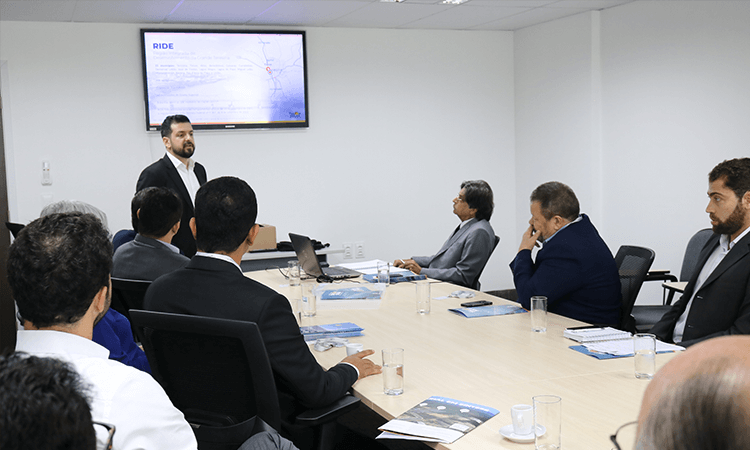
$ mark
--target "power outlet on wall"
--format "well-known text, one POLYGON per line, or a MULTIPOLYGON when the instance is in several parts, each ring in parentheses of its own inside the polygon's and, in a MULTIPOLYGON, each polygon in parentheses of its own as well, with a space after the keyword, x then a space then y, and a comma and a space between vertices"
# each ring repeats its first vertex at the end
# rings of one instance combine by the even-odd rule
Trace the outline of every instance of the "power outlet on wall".
POLYGON ((355 245, 355 258, 358 259, 364 259, 365 257, 364 246, 364 242, 357 242, 353 245, 355 245))
POLYGON ((350 243, 343 243, 344 254, 343 255, 343 259, 351 259, 354 257, 353 250, 353 244, 349 242, 350 243))

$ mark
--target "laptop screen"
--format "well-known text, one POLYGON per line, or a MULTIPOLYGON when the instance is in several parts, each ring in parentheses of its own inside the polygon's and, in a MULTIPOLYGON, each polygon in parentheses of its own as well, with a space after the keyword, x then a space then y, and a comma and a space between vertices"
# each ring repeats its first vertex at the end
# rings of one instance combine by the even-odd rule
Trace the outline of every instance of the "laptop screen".
POLYGON ((323 275, 323 273, 314 250, 310 239, 306 236, 289 233, 292 244, 299 261, 300 265, 306 274, 316 277, 323 275))

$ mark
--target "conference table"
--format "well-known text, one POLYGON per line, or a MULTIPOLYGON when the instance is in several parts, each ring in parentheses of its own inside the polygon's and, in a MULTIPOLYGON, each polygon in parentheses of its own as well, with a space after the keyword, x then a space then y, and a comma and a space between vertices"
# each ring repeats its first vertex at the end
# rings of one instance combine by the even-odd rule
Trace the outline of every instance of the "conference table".
MULTIPOLYGON (((578 343, 563 337, 564 328, 585 325, 581 322, 554 314, 549 314, 546 334, 531 331, 530 314, 526 313, 470 319, 448 311, 468 300, 456 298, 436 299, 466 288, 435 280, 431 285, 431 313, 423 316, 416 312, 415 283, 405 282, 388 286, 378 309, 322 309, 320 302, 316 317, 299 319, 303 326, 345 322, 353 322, 364 329, 364 336, 349 338, 350 342, 362 343, 365 349, 373 349, 376 353, 369 358, 381 365, 381 349, 397 347, 404 348, 404 393, 397 396, 384 395, 382 374, 371 376, 354 383, 353 392, 362 402, 388 420, 396 417, 431 396, 439 396, 489 406, 498 410, 499 414, 451 444, 427 444, 437 449, 533 449, 533 444, 512 442, 501 435, 498 429, 511 423, 510 408, 516 404, 532 404, 532 396, 550 394, 562 397, 562 448, 574 450, 613 449, 609 436, 621 425, 637 418, 642 396, 649 381, 635 378, 633 357, 600 360, 567 348, 578 343)), ((278 270, 247 272, 245 275, 268 286, 289 298, 290 288, 278 270)), ((341 347, 322 352, 311 350, 320 364, 327 369, 346 357, 345 349, 341 347)), ((473 290, 477 296, 471 300, 490 300, 496 305, 516 303, 473 290)), ((675 354, 658 354, 656 360, 657 371, 675 354)))

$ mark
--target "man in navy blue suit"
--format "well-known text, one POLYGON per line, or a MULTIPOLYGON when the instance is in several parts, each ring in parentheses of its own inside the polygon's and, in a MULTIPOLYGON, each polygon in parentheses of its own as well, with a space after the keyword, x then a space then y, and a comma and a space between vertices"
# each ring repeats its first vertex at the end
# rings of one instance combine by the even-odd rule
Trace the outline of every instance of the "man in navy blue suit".
POLYGON ((547 182, 538 187, 531 193, 531 213, 530 226, 523 235, 518 253, 510 265, 513 275, 519 301, 525 309, 530 309, 530 296, 546 296, 548 300, 548 311, 589 323, 616 325, 620 323, 621 291, 618 270, 612 254, 587 216, 580 213, 579 203, 572 189, 561 182, 547 182), (536 246, 542 246, 533 262, 531 250, 536 246))

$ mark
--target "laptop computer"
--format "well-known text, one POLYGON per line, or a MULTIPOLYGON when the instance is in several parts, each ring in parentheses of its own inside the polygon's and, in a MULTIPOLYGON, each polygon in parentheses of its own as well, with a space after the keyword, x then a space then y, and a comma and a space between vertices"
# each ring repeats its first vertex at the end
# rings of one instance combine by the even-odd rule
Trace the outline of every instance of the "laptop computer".
POLYGON ((325 275, 333 279, 341 279, 358 277, 363 274, 357 271, 341 267, 321 267, 309 237, 297 234, 289 233, 289 237, 302 269, 306 274, 316 278, 320 276, 325 275))

